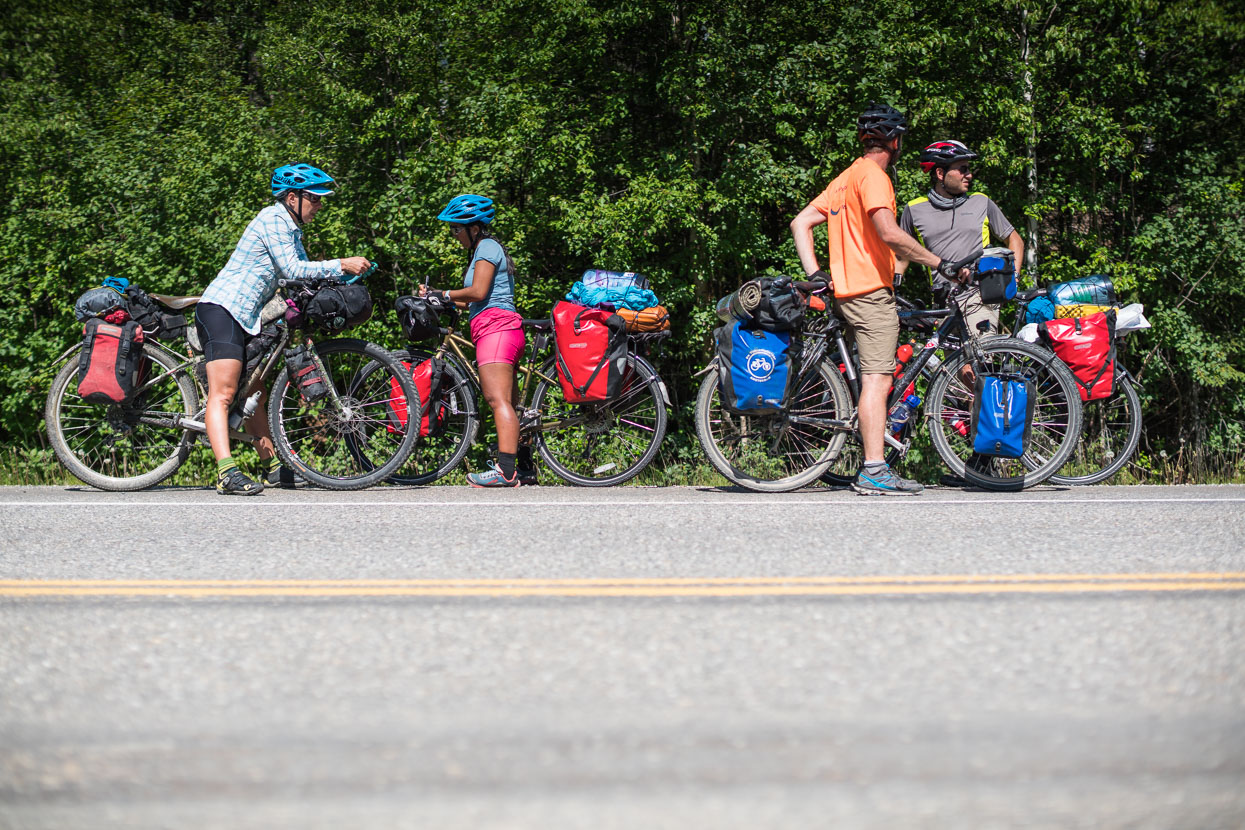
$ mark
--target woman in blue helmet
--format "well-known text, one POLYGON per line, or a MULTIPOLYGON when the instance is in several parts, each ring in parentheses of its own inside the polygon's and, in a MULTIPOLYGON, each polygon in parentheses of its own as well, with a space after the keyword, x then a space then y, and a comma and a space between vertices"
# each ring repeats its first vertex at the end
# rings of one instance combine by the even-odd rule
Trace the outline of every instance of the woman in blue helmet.
POLYGON ((245 359, 245 341, 259 333, 261 308, 275 295, 278 278, 303 278, 360 274, 371 266, 364 256, 315 262, 309 261, 302 242, 302 227, 320 210, 322 197, 332 193, 333 178, 309 164, 292 164, 274 170, 270 186, 277 203, 264 208, 249 224, 225 266, 205 290, 196 308, 196 326, 205 355, 209 390, 205 418, 208 438, 217 459, 217 493, 255 496, 265 488, 263 483, 293 485, 293 474, 277 464, 263 403, 246 423, 247 432, 258 437, 257 452, 268 470, 262 481, 254 481, 240 471, 232 458, 229 437, 228 410, 236 395, 245 359))
POLYGON ((462 287, 438 293, 422 285, 421 293, 436 293, 445 301, 468 306, 470 326, 483 393, 494 414, 498 439, 498 462, 492 469, 468 475, 469 482, 475 487, 508 487, 537 483, 529 447, 519 447, 519 422, 514 407, 516 395, 516 364, 524 348, 524 336, 514 297, 514 270, 512 261, 505 249, 489 230, 495 214, 492 199, 471 194, 464 194, 453 198, 437 218, 446 223, 457 242, 469 252, 462 287))

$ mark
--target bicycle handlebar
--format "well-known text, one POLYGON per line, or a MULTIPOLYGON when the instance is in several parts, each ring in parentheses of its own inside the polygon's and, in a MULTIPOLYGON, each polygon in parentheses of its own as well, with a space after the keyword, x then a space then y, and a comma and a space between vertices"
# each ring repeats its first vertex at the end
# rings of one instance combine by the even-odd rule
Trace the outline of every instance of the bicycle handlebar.
POLYGON ((287 278, 278 278, 277 285, 281 288, 308 288, 313 289, 330 285, 353 284, 362 280, 374 273, 378 268, 378 263, 373 263, 368 269, 352 277, 348 280, 342 280, 334 276, 322 277, 315 277, 303 279, 287 278))

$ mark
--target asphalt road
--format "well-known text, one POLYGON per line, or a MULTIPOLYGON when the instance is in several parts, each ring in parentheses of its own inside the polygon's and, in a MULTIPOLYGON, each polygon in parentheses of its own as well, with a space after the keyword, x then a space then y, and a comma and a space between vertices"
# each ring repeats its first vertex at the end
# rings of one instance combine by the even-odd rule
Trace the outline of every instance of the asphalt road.
POLYGON ((1245 487, 1042 489, 1006 495, 933 490, 916 499, 869 499, 822 490, 774 496, 695 488, 589 490, 545 487, 498 493, 449 488, 277 492, 235 501, 199 489, 117 494, 65 488, 0 488, 0 828, 363 828, 1153 827, 1242 828, 1245 814, 1245 487))

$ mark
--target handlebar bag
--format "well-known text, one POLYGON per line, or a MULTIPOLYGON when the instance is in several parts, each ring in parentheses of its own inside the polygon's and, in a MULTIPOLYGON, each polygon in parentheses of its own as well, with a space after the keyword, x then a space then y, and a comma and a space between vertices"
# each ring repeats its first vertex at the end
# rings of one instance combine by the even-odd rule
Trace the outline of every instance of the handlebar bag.
POLYGON ((360 325, 368 320, 372 314, 372 301, 369 293, 364 286, 356 284, 344 284, 324 287, 317 291, 307 303, 304 310, 308 318, 315 324, 330 332, 335 332, 360 325))
POLYGON ((558 378, 566 401, 570 403, 585 403, 611 400, 619 394, 625 369, 628 347, 625 321, 616 313, 560 301, 554 307, 552 316, 558 378))
POLYGON ((982 304, 997 305, 1015 297, 1017 289, 1017 279, 1014 255, 1009 249, 996 247, 985 250, 978 261, 975 278, 979 285, 982 304))
POLYGON ((1039 337, 1068 367, 1075 376, 1082 402, 1110 397, 1114 389, 1115 349, 1114 338, 1116 314, 1112 309, 1085 317, 1050 320, 1039 324, 1039 337))
POLYGON ((395 304, 395 309, 404 334, 412 343, 436 338, 441 332, 439 311, 424 299, 410 295, 399 296, 395 304))
POLYGON ((1024 454, 1030 439, 1034 411, 1035 393, 1033 381, 1023 375, 1007 373, 982 373, 977 376, 972 412, 970 440, 976 453, 995 457, 1018 458, 1024 454))
POLYGON ((98 318, 86 321, 78 373, 78 393, 87 402, 100 404, 121 403, 128 399, 139 385, 144 337, 142 326, 132 320, 117 327, 98 318))
POLYGON ((663 331, 671 328, 670 313, 662 306, 658 305, 641 311, 636 311, 624 308, 620 308, 615 311, 624 321, 629 332, 648 332, 663 331))
POLYGON ((772 332, 781 332, 796 331, 802 328, 804 320, 804 305, 796 294, 788 277, 780 278, 763 278, 759 280, 762 290, 760 303, 752 314, 752 321, 757 328, 772 332))
MULTIPOLYGON (((444 423, 448 407, 442 393, 442 389, 445 372, 445 362, 435 357, 424 360, 419 365, 404 361, 402 366, 411 371, 413 381, 418 391, 422 416, 420 424, 419 437, 425 437, 439 433, 444 423)), ((391 396, 386 405, 389 418, 387 429, 390 433, 404 432, 409 421, 409 405, 397 379, 390 377, 391 396)))
POLYGON ((801 343, 788 332, 774 332, 746 327, 740 320, 715 330, 719 372, 719 395, 723 406, 730 411, 746 414, 771 414, 786 407, 797 372, 801 343))

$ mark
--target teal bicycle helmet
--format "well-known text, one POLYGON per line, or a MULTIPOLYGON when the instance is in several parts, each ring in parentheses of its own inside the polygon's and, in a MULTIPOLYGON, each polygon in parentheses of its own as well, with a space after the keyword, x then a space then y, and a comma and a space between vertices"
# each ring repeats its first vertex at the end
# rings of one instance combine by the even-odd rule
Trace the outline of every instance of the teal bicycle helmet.
POLYGON ((321 170, 308 164, 289 164, 278 168, 274 172, 271 180, 272 196, 277 197, 289 190, 302 191, 317 195, 326 195, 334 193, 330 186, 334 184, 334 180, 321 170))
POLYGON ((470 194, 463 194, 452 199, 437 217, 438 220, 457 224, 469 224, 477 222, 487 225, 491 223, 495 215, 492 200, 486 197, 470 194))

